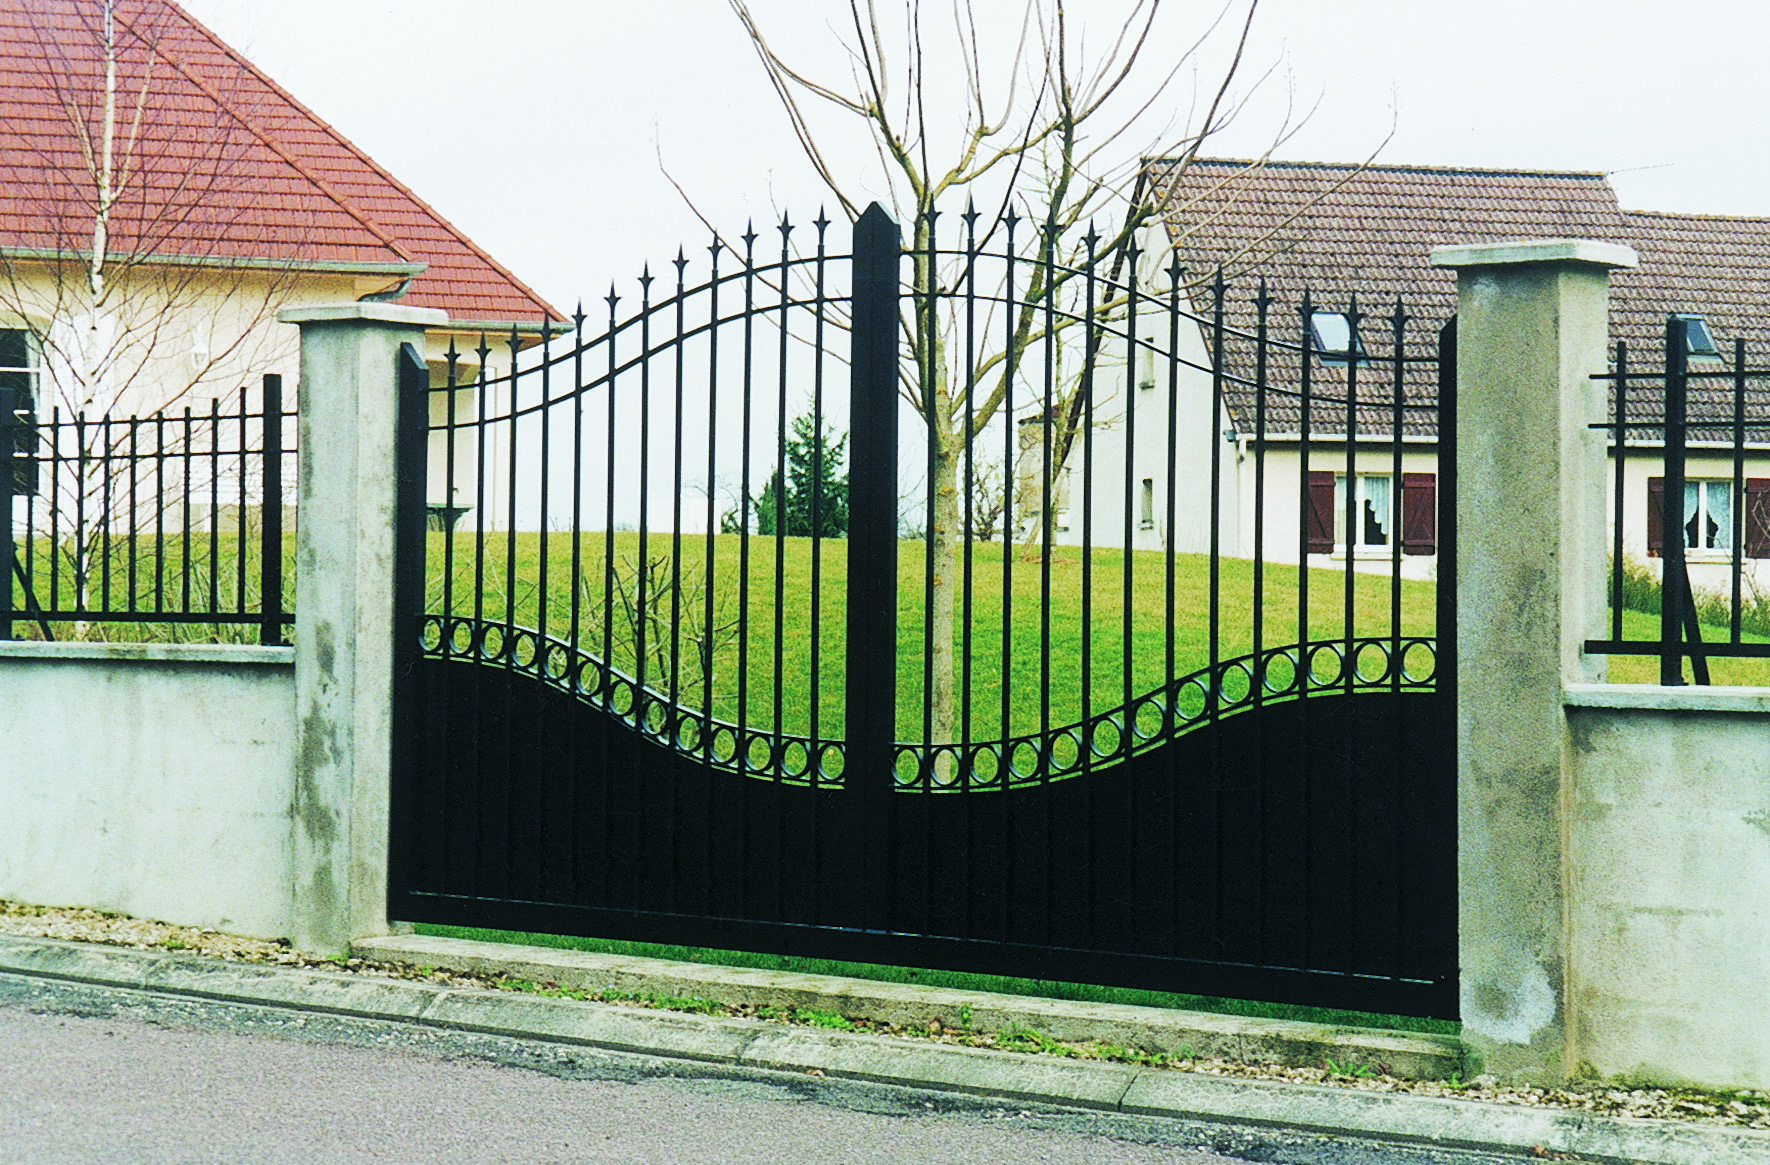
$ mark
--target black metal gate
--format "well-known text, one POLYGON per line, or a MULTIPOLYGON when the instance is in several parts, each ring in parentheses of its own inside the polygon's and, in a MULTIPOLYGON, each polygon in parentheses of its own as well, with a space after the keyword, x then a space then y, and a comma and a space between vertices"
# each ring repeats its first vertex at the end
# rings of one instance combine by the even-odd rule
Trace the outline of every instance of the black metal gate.
POLYGON ((397 701, 392 917, 909 964, 1446 1017, 1456 1012, 1455 774, 1450 366, 1397 308, 1378 328, 1361 315, 1190 280, 1179 263, 1011 216, 992 224, 971 213, 950 243, 923 221, 908 245, 877 206, 856 223, 852 255, 829 252, 829 223, 779 227, 778 253, 763 257, 756 232, 712 246, 704 280, 681 255, 667 295, 645 275, 635 311, 610 290, 606 331, 524 353, 510 336, 511 374, 488 374, 489 346, 451 357, 448 381, 404 410, 430 419, 428 532, 416 472, 408 475, 402 550, 410 583, 397 701))

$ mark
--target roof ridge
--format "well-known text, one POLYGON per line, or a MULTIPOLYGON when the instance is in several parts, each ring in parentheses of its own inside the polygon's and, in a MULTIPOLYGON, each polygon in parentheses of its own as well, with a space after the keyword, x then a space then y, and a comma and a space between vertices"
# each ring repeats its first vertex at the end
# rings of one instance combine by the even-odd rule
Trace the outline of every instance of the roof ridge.
POLYGON ((1770 223, 1770 216, 1757 216, 1642 210, 1624 208, 1621 212, 1625 218, 1653 218, 1686 221, 1727 222, 1762 224, 1770 223))
MULTIPOLYGON (((1262 169, 1284 168, 1301 169, 1378 171, 1411 173, 1460 174, 1493 176, 1594 178, 1608 181, 1608 172, 1581 170, 1549 170, 1514 168, 1488 168, 1464 166, 1439 166, 1422 164, 1301 161, 1247 158, 1215 158, 1193 157, 1187 165, 1253 166, 1262 169)), ((1146 157, 1142 160, 1144 167, 1181 162, 1185 159, 1161 155, 1146 157)))
MULTIPOLYGON (((550 303, 468 237, 428 203, 371 158, 331 125, 181 7, 173 0, 160 0, 174 10, 224 54, 283 99, 342 148, 420 208, 459 243, 502 275, 550 316, 557 314, 550 303)), ((379 227, 370 227, 379 238, 382 233, 379 227)), ((563 321, 566 317, 559 313, 557 317, 563 321)), ((355 208, 340 202, 354 212, 355 208)))

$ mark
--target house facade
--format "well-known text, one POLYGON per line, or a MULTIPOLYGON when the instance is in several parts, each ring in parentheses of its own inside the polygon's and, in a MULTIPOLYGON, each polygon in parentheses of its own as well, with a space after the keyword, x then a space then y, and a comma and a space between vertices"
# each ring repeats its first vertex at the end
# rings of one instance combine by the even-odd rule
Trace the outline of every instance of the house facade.
MULTIPOLYGON (((170 0, 118 0, 110 14, 97 0, 34 0, 0 6, 0 254, 0 382, 22 390, 36 413, 94 417, 147 415, 191 407, 200 413, 271 372, 297 384, 298 329, 275 318, 283 308, 379 298, 448 312, 449 324, 429 331, 425 356, 438 384, 454 345, 460 382, 476 379, 482 335, 490 338, 489 375, 508 368, 513 329, 525 348, 566 318, 404 185, 170 0), (114 79, 107 78, 106 54, 115 59, 114 79)), ((441 458, 433 458, 432 499, 441 504, 441 458)), ((471 390, 458 395, 457 410, 477 409, 471 390)))
MULTIPOLYGON (((1748 364, 1759 367, 1770 343, 1770 220, 1638 212, 1623 209, 1601 173, 1486 170, 1198 159, 1183 166, 1159 159, 1148 162, 1143 181, 1161 214, 1141 239, 1140 284, 1164 289, 1176 262, 1185 270, 1182 307, 1190 316, 1173 345, 1141 340, 1129 374, 1098 382, 1096 409, 1118 430, 1095 441, 1094 478, 1115 486, 1093 491, 1092 542, 1122 546, 1127 506, 1134 508, 1133 548, 1204 553, 1212 541, 1208 492, 1214 462, 1218 480, 1217 545, 1226 556, 1254 556, 1256 488, 1264 491, 1263 558, 1341 567, 1348 556, 1386 572, 1399 539, 1404 577, 1431 578, 1435 567, 1438 451, 1435 362, 1439 329, 1456 313, 1455 274, 1431 267, 1430 251, 1443 244, 1581 238, 1625 244, 1638 252, 1639 267, 1612 273, 1611 342, 1625 342, 1637 377, 1628 412, 1635 421, 1656 417, 1662 402, 1657 374, 1669 314, 1689 316, 1691 372, 1731 370, 1736 340, 1745 340, 1748 364), (1390 443, 1395 313, 1405 313, 1402 439, 1390 443), (1221 271, 1226 282, 1221 389, 1213 389, 1213 277, 1221 271), (1261 406, 1250 357, 1263 288, 1270 341, 1261 406), (1347 454, 1346 391, 1350 371, 1360 374, 1351 458, 1347 454), (1307 460, 1301 442, 1305 362, 1312 403, 1307 460), (1346 492, 1350 480, 1357 520, 1348 538, 1346 492), (1165 503, 1170 487, 1179 499, 1171 528, 1165 503), (1170 413, 1180 440, 1169 444, 1170 413)), ((1687 474, 1687 557, 1695 586, 1721 590, 1733 559, 1734 506, 1744 511, 1739 533, 1751 577, 1770 554, 1770 442, 1754 431, 1736 489, 1731 434, 1693 428, 1687 474)), ((1637 428, 1625 448, 1621 519, 1625 557, 1657 563, 1663 535, 1648 502, 1660 495, 1663 451, 1657 428, 1637 428)), ((1723 378, 1692 381, 1692 416, 1717 414, 1731 387, 1723 378)), ((1139 337, 1167 336, 1166 302, 1152 293, 1139 337)), ((1073 487, 1057 539, 1081 541, 1073 487)), ((1080 464, 1074 452, 1065 467, 1073 483, 1080 464)))

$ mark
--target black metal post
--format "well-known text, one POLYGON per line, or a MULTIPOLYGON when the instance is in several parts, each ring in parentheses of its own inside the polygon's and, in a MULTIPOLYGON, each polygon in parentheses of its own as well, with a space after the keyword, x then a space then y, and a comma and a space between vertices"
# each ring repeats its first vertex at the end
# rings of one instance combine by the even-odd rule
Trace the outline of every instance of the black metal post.
POLYGON ((897 553, 897 360, 900 233, 897 225, 876 202, 857 221, 854 234, 850 430, 850 526, 848 546, 846 781, 860 795, 865 853, 862 863, 864 915, 868 929, 883 929, 886 923, 888 818, 895 760, 897 553))
POLYGON ((263 543, 261 551, 261 613, 260 642, 264 645, 279 645, 282 641, 283 605, 282 551, 283 543, 282 514, 282 376, 268 373, 263 379, 261 444, 263 461, 262 480, 261 527, 263 543))
POLYGON ((12 518, 17 440, 17 390, 9 387, 0 388, 0 641, 13 639, 13 597, 14 551, 12 518))
POLYGON ((395 357, 396 386, 394 535, 392 649, 392 739, 391 758, 393 827, 390 834, 389 906, 398 918, 416 874, 412 806, 416 797, 412 767, 418 755, 415 744, 420 723, 418 677, 426 569, 426 503, 429 371, 424 359, 411 343, 403 343, 395 357))
POLYGON ((1665 359, 1664 488, 1662 496, 1662 593, 1660 683, 1668 686, 1683 685, 1681 620, 1687 599, 1685 591, 1687 585, 1684 522, 1687 390, 1686 322, 1673 316, 1667 318, 1665 337, 1665 359))

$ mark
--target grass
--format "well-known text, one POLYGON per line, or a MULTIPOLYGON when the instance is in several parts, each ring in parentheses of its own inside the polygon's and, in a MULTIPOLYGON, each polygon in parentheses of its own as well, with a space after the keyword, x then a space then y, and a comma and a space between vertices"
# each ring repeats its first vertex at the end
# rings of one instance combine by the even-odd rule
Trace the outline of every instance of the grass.
POLYGON ((1084 984, 849 962, 802 957, 590 938, 424 924, 416 924, 418 934, 660 959, 716 966, 745 967, 804 974, 840 976, 874 981, 1042 998, 1209 1012, 1222 1014, 1440 1034, 1458 1034, 1461 1025, 1450 1021, 1084 984))

